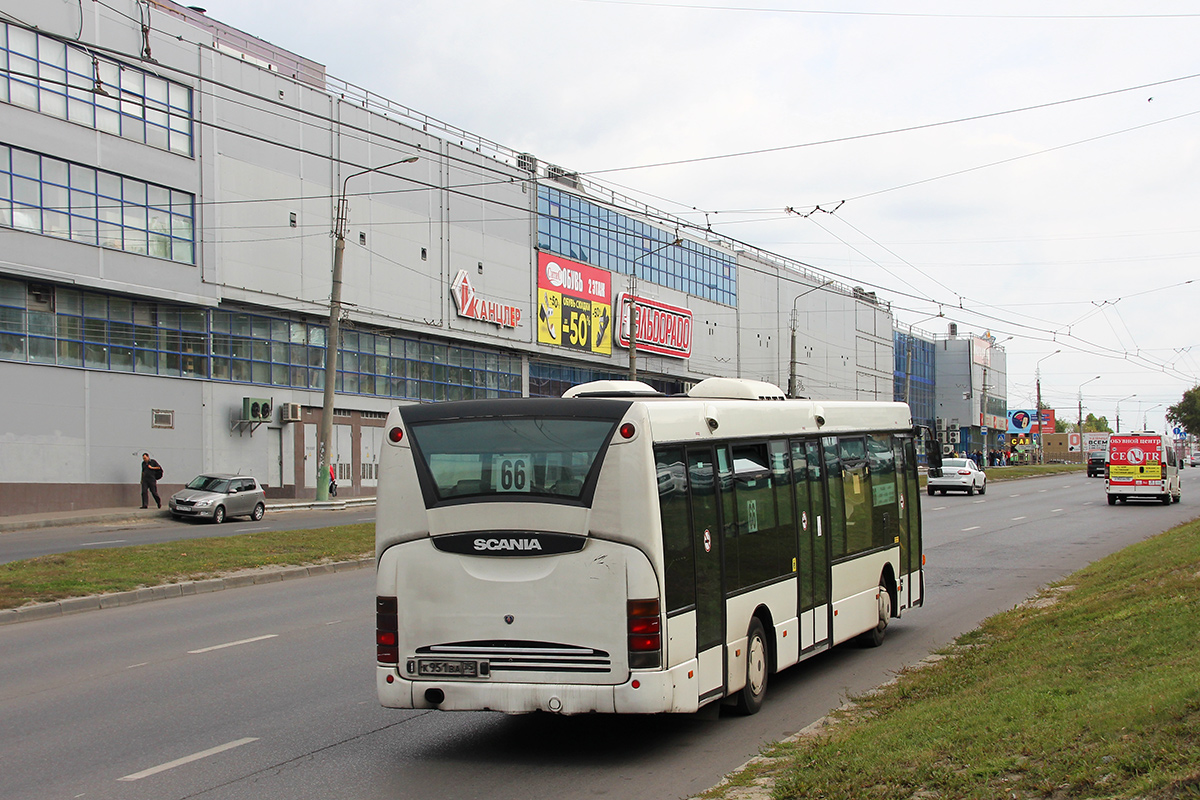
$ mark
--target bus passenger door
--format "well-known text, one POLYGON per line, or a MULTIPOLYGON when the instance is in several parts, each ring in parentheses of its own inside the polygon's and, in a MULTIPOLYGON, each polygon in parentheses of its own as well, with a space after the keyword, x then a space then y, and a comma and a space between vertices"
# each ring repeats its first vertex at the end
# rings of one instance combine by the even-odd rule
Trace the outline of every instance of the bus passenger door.
POLYGON ((818 442, 792 440, 791 445, 798 520, 798 567, 797 571, 801 628, 801 652, 827 648, 830 641, 830 629, 829 616, 831 612, 828 520, 826 511, 824 463, 818 442))
POLYGON ((717 494, 716 472, 712 447, 688 447, 687 452, 688 477, 690 489, 691 517, 696 583, 696 640, 698 693, 701 703, 723 696, 725 684, 725 607, 722 574, 722 552, 723 538, 717 494))

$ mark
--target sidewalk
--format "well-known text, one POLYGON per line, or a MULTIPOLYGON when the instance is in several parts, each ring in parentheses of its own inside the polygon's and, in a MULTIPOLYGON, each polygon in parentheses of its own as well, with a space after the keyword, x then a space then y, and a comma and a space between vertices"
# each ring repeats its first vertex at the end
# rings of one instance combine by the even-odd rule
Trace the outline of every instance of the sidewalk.
MULTIPOLYGON (((172 517, 167 509, 142 509, 135 507, 120 508, 98 508, 7 516, 0 516, 0 534, 11 531, 98 523, 133 522, 148 522, 172 517)), ((375 496, 368 496, 318 502, 314 500, 267 502, 267 513, 291 510, 320 509, 337 510, 366 505, 375 505, 375 496)))

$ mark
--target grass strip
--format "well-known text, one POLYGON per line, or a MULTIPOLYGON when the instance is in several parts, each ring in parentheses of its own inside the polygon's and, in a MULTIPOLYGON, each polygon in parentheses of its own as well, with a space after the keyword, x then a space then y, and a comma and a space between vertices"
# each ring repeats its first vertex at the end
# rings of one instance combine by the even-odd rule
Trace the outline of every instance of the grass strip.
POLYGON ((972 798, 1200 798, 1200 533, 1199 521, 1191 522, 1105 558, 1047 589, 1035 600, 990 618, 943 653, 949 657, 921 668, 902 671, 895 682, 859 699, 819 733, 770 748, 749 773, 704 796, 724 797, 751 783, 771 786, 774 799, 821 798, 828 800, 972 798))
POLYGON ((355 559, 374 551, 374 524, 362 524, 293 531, 272 531, 107 549, 82 550, 7 563, 0 566, 0 608, 9 609, 31 603, 130 590, 141 587, 212 578, 235 571, 273 565, 307 565, 355 559))

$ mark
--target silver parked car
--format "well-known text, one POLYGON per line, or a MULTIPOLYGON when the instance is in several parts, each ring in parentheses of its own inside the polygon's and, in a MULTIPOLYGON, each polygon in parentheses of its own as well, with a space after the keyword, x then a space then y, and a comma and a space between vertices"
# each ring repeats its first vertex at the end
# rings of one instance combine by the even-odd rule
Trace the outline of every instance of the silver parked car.
POLYGON ((966 458, 944 458, 940 470, 931 469, 927 484, 928 495, 934 495, 936 491, 944 495, 949 491, 964 491, 969 495, 984 494, 986 490, 986 475, 976 464, 974 460, 966 458), (935 476, 934 471, 941 472, 935 476))
POLYGON ((186 488, 174 494, 169 501, 169 510, 173 516, 209 519, 218 524, 224 522, 228 516, 248 516, 255 521, 260 520, 265 512, 265 493, 254 477, 228 474, 202 474, 191 481, 186 488))

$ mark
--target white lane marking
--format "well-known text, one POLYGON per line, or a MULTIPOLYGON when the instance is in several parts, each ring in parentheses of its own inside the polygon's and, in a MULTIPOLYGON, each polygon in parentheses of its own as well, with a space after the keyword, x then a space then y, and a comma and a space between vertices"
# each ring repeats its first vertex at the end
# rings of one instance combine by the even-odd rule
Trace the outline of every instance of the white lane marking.
POLYGON ((329 621, 324 624, 328 625, 339 624, 343 621, 341 620, 332 620, 334 621, 329 621))
POLYGON ((974 526, 962 529, 962 532, 967 532, 979 529, 982 526, 974 526))
POLYGON ((230 750, 258 740, 255 736, 237 740, 154 767, 119 778, 118 781, 132 782, 196 761, 230 750))
POLYGON ((88 546, 95 546, 112 544, 123 543, 128 540, 109 540, 107 541, 100 541, 83 543, 81 546, 87 547, 88 546))
POLYGON ((948 507, 936 507, 931 510, 935 511, 940 510, 944 510, 948 507))
POLYGON ((973 503, 977 504, 982 503, 987 503, 986 499, 981 499, 973 501, 973 503))
POLYGON ((237 528, 233 529, 233 533, 251 532, 253 531, 268 530, 270 526, 262 525, 263 526, 247 527, 237 528))
POLYGON ((1022 520, 1028 518, 1025 516, 1019 516, 1017 517, 1011 518, 1012 521, 1017 521, 1022 520))
POLYGON ((1013 494, 1008 496, 1011 498, 1016 498, 1021 496, 1023 495, 1017 494, 1013 494))
POLYGON ((255 642, 278 637, 277 633, 260 636, 216 645, 195 650, 188 651, 189 654, 201 654, 221 649, 255 642))
POLYGON ((140 662, 142 663, 133 664, 126 667, 125 669, 130 669, 139 668, 148 665, 148 662, 140 662))
POLYGON ((1061 508, 1055 508, 1057 509, 1052 509, 1052 512, 1050 513, 1055 513, 1063 511, 1063 509, 1061 508))
POLYGON ((1049 490, 1043 489, 1038 491, 1040 492, 1038 493, 1044 493, 1048 491, 1049 490))

